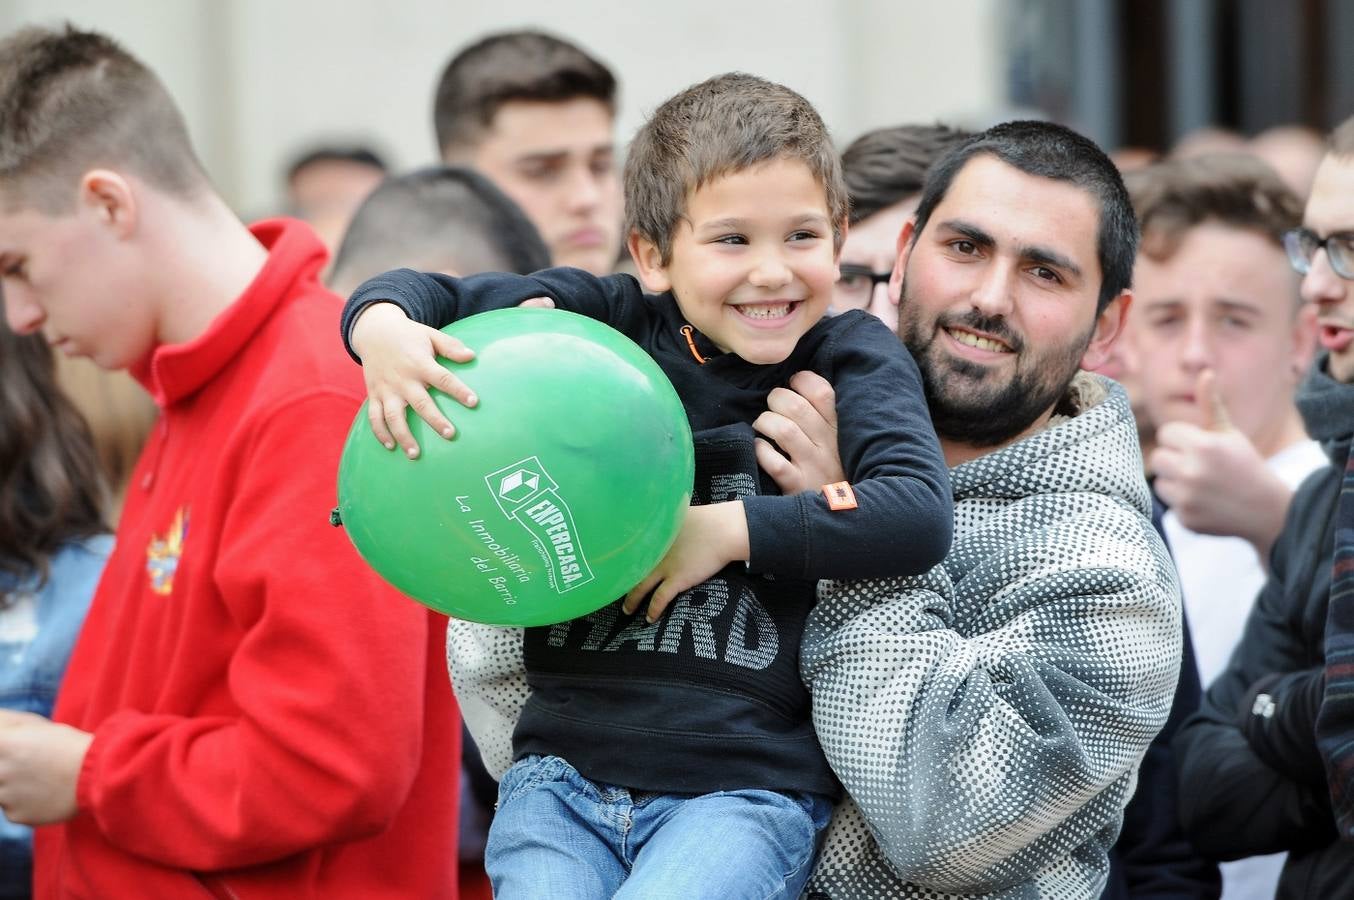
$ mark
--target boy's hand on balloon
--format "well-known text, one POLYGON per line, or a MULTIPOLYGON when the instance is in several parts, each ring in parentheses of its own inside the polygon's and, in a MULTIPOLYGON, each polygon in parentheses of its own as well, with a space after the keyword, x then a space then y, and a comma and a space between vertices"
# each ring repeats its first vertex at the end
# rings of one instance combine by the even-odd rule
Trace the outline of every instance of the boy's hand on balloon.
POLYGON ((439 389, 467 407, 475 407, 478 398, 467 386, 436 361, 439 356, 463 363, 473 360, 475 353, 457 339, 437 330, 411 321, 399 307, 391 303, 376 303, 364 310, 353 325, 349 342, 362 361, 364 378, 368 395, 367 415, 374 435, 389 450, 398 443, 410 459, 418 457, 419 449, 406 421, 406 407, 411 407, 436 432, 449 439, 455 435, 455 427, 441 412, 428 392, 429 386, 439 389))
POLYGON ((750 551, 746 517, 741 500, 689 507, 682 527, 674 543, 658 566, 625 597, 623 608, 626 614, 633 614, 652 591, 645 617, 650 622, 655 622, 676 596, 710 578, 731 562, 747 559, 750 551))

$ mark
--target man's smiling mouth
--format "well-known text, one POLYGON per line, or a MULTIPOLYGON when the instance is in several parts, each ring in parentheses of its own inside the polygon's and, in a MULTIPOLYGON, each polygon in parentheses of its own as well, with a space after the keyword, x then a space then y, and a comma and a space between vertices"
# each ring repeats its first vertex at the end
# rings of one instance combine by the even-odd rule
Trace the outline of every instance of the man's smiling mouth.
POLYGON ((985 351, 997 353, 1010 353, 1014 351, 1009 346, 998 340, 980 335, 969 331, 956 328, 945 328, 946 333, 959 343, 985 351))

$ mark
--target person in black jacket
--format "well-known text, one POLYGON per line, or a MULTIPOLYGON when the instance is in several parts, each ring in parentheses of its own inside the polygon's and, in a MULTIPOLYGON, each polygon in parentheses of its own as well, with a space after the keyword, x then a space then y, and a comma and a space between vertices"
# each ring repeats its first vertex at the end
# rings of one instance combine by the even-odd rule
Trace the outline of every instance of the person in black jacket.
MULTIPOLYGON (((1185 836, 1178 819, 1177 765, 1170 744, 1185 720, 1199 707, 1202 693, 1188 619, 1182 610, 1182 655, 1180 673, 1169 717, 1158 737, 1154 739, 1140 765, 1137 790, 1125 809, 1121 833, 1110 853, 1110 873, 1101 900, 1215 900, 1221 895, 1221 876, 1217 865, 1201 856, 1185 836)), ((1166 541, 1160 520, 1165 508, 1154 498, 1153 525, 1166 541)))
POLYGON ((1297 397, 1308 432, 1322 443, 1333 464, 1311 475, 1297 491, 1270 559, 1270 576, 1256 601, 1241 642, 1223 674, 1209 687, 1199 712, 1183 726, 1173 745, 1180 764, 1181 821, 1198 850, 1216 859, 1232 859, 1287 850, 1289 856, 1278 886, 1278 899, 1354 897, 1354 846, 1339 840, 1316 730, 1326 678, 1327 621, 1335 540, 1335 514, 1354 427, 1354 256, 1347 236, 1354 228, 1354 126, 1354 119, 1337 128, 1306 207, 1303 227, 1285 237, 1293 267, 1303 274, 1302 297, 1317 305, 1322 352, 1297 397))

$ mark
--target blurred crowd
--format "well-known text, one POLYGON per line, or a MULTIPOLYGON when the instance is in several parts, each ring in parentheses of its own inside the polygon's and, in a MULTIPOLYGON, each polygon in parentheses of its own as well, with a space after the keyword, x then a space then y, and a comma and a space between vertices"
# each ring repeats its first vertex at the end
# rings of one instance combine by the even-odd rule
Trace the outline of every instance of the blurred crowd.
MULTIPOLYGON (((1171 148, 1111 148, 1142 232, 1123 331, 1099 372, 1123 385, 1131 403, 1156 526, 1176 568, 1184 651, 1168 720, 1143 757, 1114 847, 1104 897, 1159 898, 1354 897, 1354 843, 1347 789, 1352 770, 1350 634, 1340 587, 1343 486, 1354 407, 1344 394, 1354 279, 1354 152, 1348 123, 1331 137, 1296 123, 1249 137, 1216 127, 1186 135, 1171 148)), ((269 702, 253 725, 292 732, 263 775, 244 775, 231 757, 249 754, 259 734, 214 737, 212 721, 232 716, 230 692, 318 691, 297 657, 317 653, 335 668, 351 664, 357 646, 252 646, 247 634, 269 610, 265 597, 309 584, 270 586, 268 567, 288 568, 310 533, 272 547, 294 495, 281 481, 219 485, 252 504, 235 514, 204 499, 169 532, 142 494, 155 479, 226 478, 259 441, 285 473, 305 470, 298 443, 272 436, 255 383, 202 403, 235 411, 257 434, 194 432, 209 409, 173 412, 204 361, 159 354, 173 341, 159 332, 154 359, 100 357, 94 329, 135 332, 135 311, 56 328, 56 314, 25 306, 24 265, 0 228, 0 270, 10 327, 0 329, 0 694, 4 707, 65 722, 97 735, 84 765, 111 767, 76 799, 83 810, 138 803, 137 769, 162 756, 165 791, 209 756, 215 792, 184 801, 156 827, 185 835, 179 849, 161 835, 76 852, 80 829, 134 827, 72 820, 65 837, 38 848, 38 862, 115 873, 118 853, 187 870, 213 896, 283 896, 216 884, 213 871, 263 873, 314 847, 339 857, 385 825, 363 825, 354 835, 286 828, 248 804, 208 825, 195 824, 195 803, 230 805, 247 793, 339 795, 364 776, 342 770, 296 785, 298 745, 344 707, 269 702), (194 648, 145 650, 175 660, 170 671, 144 672, 120 658, 134 649, 78 642, 86 610, 100 640, 113 640, 143 602, 115 563, 96 589, 115 534, 144 568, 146 537, 160 539, 169 579, 208 579, 251 596, 199 627, 232 636, 217 674, 232 683, 203 691, 177 710, 155 705, 176 691, 157 679, 195 677, 178 657, 194 648), (106 737, 97 729, 140 699, 100 699, 119 678, 153 684, 146 716, 106 737), (241 527, 241 514, 263 535, 197 561, 182 548, 241 527), (194 454, 211 445, 228 457, 212 475, 194 473, 194 454), (243 829, 274 829, 247 852, 221 849, 243 829), (71 683, 57 687, 76 646, 71 683)), ((491 35, 456 51, 438 79, 432 116, 441 162, 411 171, 391 171, 377 147, 317 144, 287 165, 278 216, 255 236, 307 222, 307 267, 342 298, 372 276, 401 267, 456 276, 573 266, 599 276, 636 271, 627 250, 621 176, 626 136, 616 134, 617 74, 565 38, 524 31, 491 35)), ((895 276, 905 224, 914 222, 932 164, 974 137, 964 129, 925 122, 884 124, 844 145, 839 158, 851 205, 831 313, 865 310, 896 331, 907 294, 895 276)), ((401 672, 418 690, 383 694, 403 715, 372 726, 420 733, 405 740, 431 754, 461 749, 442 801, 456 806, 454 884, 432 894, 414 877, 389 895, 490 897, 483 856, 498 789, 450 700, 438 621, 417 619, 404 630, 419 658, 401 672), (421 731, 425 716, 445 718, 442 732, 421 731)), ((0 897, 27 897, 32 890, 32 832, 0 818, 0 897)), ((0 74, 0 192, 38 168, 7 168, 7 146, 28 138, 7 96, 23 94, 0 74)), ((39 896, 128 896, 87 884, 38 874, 39 896)), ((106 255, 107 267, 76 290, 127 295, 121 260, 106 255)), ((320 592, 309 615, 356 576, 344 568, 313 573, 320 592)), ((245 347, 210 352, 197 343, 222 337, 204 325, 181 343, 201 355, 246 354, 245 347)), ((435 775, 413 758, 398 761, 400 788, 435 775)), ((386 823, 356 800, 323 814, 386 823)), ((350 417, 361 396, 354 367, 344 407, 350 417)), ((313 896, 362 896, 333 881, 313 896)), ((65 265, 100 250, 68 245, 65 265)), ((271 814, 281 817, 308 803, 290 799, 271 814)), ((146 896, 170 896, 175 888, 148 884, 146 896)), ((168 640, 143 624, 137 640, 168 640)), ((381 672, 386 655, 353 670, 381 672)), ((0 745, 0 785, 12 751, 0 745)), ((322 337, 341 351, 336 327, 322 337)), ((325 617, 350 609, 337 599, 325 617)), ((229 241, 210 249, 230 259, 229 241)), ((430 857, 453 852, 426 844, 430 857)))

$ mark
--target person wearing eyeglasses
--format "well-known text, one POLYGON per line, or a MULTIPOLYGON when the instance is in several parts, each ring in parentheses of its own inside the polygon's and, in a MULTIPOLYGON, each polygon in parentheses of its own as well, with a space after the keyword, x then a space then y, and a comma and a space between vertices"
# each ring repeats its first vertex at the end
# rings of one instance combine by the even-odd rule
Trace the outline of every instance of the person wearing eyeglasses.
POLYGON ((917 208, 927 170, 936 159, 971 135, 967 132, 938 125, 905 125, 871 131, 855 140, 842 154, 843 173, 851 203, 849 229, 841 252, 840 273, 831 308, 838 313, 851 309, 865 309, 896 331, 899 297, 889 291, 888 284, 898 252, 898 237, 903 225, 917 208))
POLYGON ((1298 228, 1284 239, 1292 265, 1302 276, 1301 297, 1315 307, 1321 352, 1297 392, 1297 405, 1310 435, 1321 443, 1330 460, 1297 488, 1269 558, 1269 578, 1254 601, 1242 638, 1221 674, 1209 685, 1198 713, 1183 725, 1172 746, 1179 764, 1180 822, 1198 850, 1211 858, 1232 859, 1288 851, 1275 896, 1283 899, 1350 897, 1354 874, 1354 628, 1354 494, 1348 471, 1354 428, 1354 276, 1347 235, 1354 233, 1354 118, 1334 131, 1298 228))

